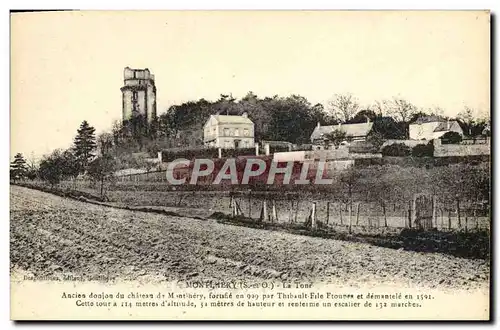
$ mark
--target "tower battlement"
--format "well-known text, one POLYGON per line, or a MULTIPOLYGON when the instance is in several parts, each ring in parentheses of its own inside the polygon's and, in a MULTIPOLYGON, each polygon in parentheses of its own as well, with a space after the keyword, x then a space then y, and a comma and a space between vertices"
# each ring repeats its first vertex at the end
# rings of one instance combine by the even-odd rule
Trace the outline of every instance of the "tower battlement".
POLYGON ((129 67, 125 67, 123 76, 124 78, 124 84, 121 88, 122 96, 122 120, 128 120, 135 116, 140 115, 144 116, 149 124, 156 118, 156 89, 154 75, 150 72, 148 68, 142 69, 133 69, 129 67))

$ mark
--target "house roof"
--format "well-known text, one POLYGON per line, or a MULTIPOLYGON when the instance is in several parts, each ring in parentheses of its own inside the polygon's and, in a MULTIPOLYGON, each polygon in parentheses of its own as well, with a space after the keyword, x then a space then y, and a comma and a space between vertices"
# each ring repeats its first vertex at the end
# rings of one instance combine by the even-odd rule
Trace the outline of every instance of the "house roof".
POLYGON ((330 133, 337 129, 339 129, 345 132, 347 136, 357 137, 360 136, 367 136, 371 130, 373 126, 373 122, 366 122, 368 123, 346 124, 326 126, 316 126, 311 136, 311 140, 319 139, 325 134, 330 133))
POLYGON ((234 123, 253 124, 253 123, 248 117, 235 115, 212 115, 217 121, 219 123, 234 123))
POLYGON ((462 130, 459 124, 456 120, 452 120, 448 121, 446 120, 441 119, 429 122, 424 122, 418 123, 418 121, 410 125, 410 139, 422 140, 421 139, 429 140, 438 138, 444 134, 449 131, 462 132, 462 130))
POLYGON ((434 130, 434 132, 448 131, 451 126, 454 123, 450 121, 449 123, 445 122, 440 122, 436 127, 434 130))
POLYGON ((418 119, 411 123, 412 124, 420 124, 434 122, 444 122, 448 121, 444 118, 440 116, 436 115, 428 115, 430 116, 419 117, 418 119))

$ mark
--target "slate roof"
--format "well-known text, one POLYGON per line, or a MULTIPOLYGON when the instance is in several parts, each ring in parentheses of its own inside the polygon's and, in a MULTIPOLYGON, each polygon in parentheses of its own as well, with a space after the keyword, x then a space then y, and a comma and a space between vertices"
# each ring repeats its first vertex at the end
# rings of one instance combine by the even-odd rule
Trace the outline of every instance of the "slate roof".
POLYGON ((236 123, 253 124, 253 123, 248 117, 235 115, 213 115, 214 118, 220 123, 236 123))

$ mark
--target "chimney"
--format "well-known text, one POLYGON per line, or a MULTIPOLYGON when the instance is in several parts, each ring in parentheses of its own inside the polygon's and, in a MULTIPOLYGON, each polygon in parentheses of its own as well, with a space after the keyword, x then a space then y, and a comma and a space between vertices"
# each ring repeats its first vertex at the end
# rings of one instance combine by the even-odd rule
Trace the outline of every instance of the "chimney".
POLYGON ((247 112, 243 112, 242 117, 247 118, 248 116, 247 112))
POLYGON ((317 122, 317 128, 320 128, 321 127, 320 122, 317 122))
POLYGON ((447 123, 447 130, 450 130, 450 121, 448 118, 447 123))
POLYGON ((364 116, 366 117, 366 123, 370 123, 370 118, 368 116, 364 116))
POLYGON ((342 124, 339 122, 337 125, 338 129, 340 129, 342 124))

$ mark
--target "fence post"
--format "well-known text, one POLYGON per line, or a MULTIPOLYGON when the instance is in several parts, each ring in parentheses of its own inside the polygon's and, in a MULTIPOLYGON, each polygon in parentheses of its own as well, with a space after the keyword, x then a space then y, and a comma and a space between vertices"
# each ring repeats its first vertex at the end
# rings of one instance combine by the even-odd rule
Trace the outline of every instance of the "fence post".
POLYGON ((458 226, 459 228, 463 227, 461 226, 461 222, 460 205, 460 201, 457 197, 456 203, 457 211, 458 222, 458 226))
POLYGON ((327 210, 326 221, 326 225, 330 224, 329 223, 329 215, 330 207, 330 203, 328 200, 327 205, 327 210))
POLYGON ((261 213, 259 219, 260 222, 267 220, 267 201, 263 199, 261 213))
POLYGON ((312 229, 316 229, 316 202, 314 202, 312 203, 311 216, 311 227, 312 229))
POLYGON ((410 199, 409 203, 408 214, 408 228, 412 229, 412 202, 410 199))
POLYGON ((352 211, 352 203, 349 208, 349 227, 348 229, 350 235, 352 232, 352 213, 351 215, 352 211))
POLYGON ((342 209, 342 204, 341 203, 339 207, 340 213, 340 225, 343 225, 342 209))
POLYGON ((449 209, 448 214, 448 229, 451 230, 451 212, 449 209))
POLYGON ((297 200, 295 212, 294 223, 298 222, 297 221, 298 213, 299 208, 300 200, 297 200))
POLYGON ((436 196, 434 195, 432 195, 432 215, 431 224, 431 228, 434 228, 434 224, 437 229, 436 211, 436 196))
POLYGON ((248 217, 250 218, 252 217, 251 212, 251 201, 252 203, 251 196, 251 191, 249 192, 248 203, 248 217))
POLYGON ((272 201, 272 215, 271 222, 278 222, 276 207, 276 204, 274 198, 272 201))
POLYGON ((360 225, 359 224, 359 220, 360 206, 360 204, 362 203, 358 202, 357 205, 357 209, 356 222, 356 226, 360 225))

